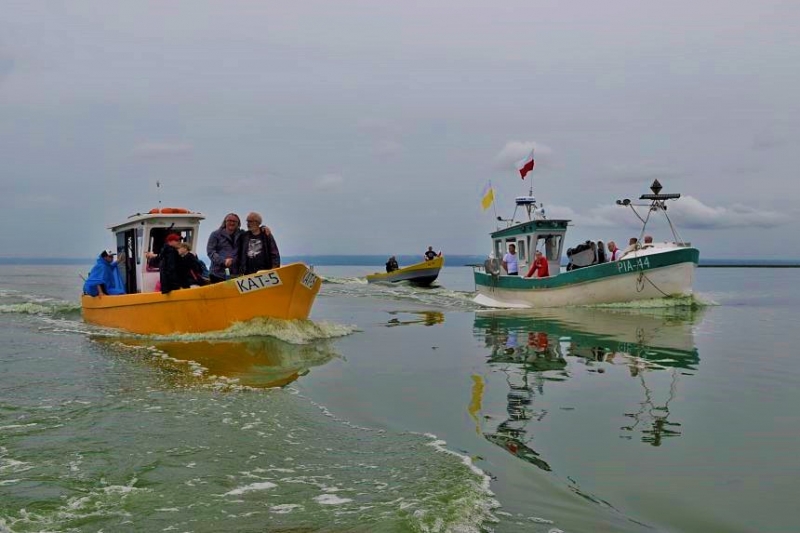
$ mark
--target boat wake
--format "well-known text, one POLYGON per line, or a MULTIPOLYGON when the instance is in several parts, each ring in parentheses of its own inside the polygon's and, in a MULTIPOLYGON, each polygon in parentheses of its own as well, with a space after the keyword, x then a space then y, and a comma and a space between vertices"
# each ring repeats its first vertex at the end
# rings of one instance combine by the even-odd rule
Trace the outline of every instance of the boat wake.
POLYGON ((321 277, 324 286, 326 284, 333 284, 337 285, 346 284, 356 284, 367 285, 367 281, 365 277, 341 277, 343 278, 335 277, 321 277))
POLYGON ((587 305, 580 307, 603 308, 636 309, 662 309, 685 308, 697 309, 712 306, 718 305, 717 303, 698 294, 690 295, 642 300, 620 303, 614 303, 587 305))
POLYGON ((80 304, 72 302, 55 302, 50 303, 41 302, 43 303, 30 302, 11 304, 4 304, 0 305, 0 313, 5 314, 41 315, 42 316, 66 316, 80 313, 80 304))
POLYGON ((263 338, 272 338, 294 345, 307 345, 318 341, 343 337, 358 331, 357 326, 338 324, 325 321, 316 322, 309 320, 286 320, 267 318, 257 318, 250 321, 235 324, 224 330, 201 333, 192 333, 161 335, 144 335, 88 324, 80 320, 67 320, 46 316, 42 319, 47 324, 44 328, 56 333, 76 333, 99 338, 130 339, 147 339, 160 342, 167 341, 185 342, 239 340, 263 338))
POLYGON ((356 326, 332 323, 324 321, 316 322, 309 320, 285 320, 270 318, 257 318, 246 322, 236 323, 225 330, 201 333, 194 333, 148 336, 150 338, 161 340, 193 341, 210 340, 231 340, 258 337, 272 337, 290 344, 308 344, 318 340, 331 339, 346 336, 357 331, 356 326))
POLYGON ((429 287, 419 287, 406 282, 367 284, 365 278, 355 278, 355 281, 348 281, 350 278, 338 278, 337 281, 324 283, 319 296, 342 296, 364 298, 386 299, 395 301, 416 303, 429 307, 433 307, 445 310, 479 310, 481 306, 472 301, 475 293, 451 290, 435 284, 429 287))

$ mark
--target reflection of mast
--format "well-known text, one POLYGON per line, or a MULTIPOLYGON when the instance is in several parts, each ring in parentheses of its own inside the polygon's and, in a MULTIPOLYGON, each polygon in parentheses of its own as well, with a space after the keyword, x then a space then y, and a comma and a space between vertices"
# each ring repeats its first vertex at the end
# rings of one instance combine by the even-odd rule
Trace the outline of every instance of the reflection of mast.
MULTIPOLYGON (((539 458, 539 454, 526 444, 531 439, 526 437, 527 431, 526 426, 528 421, 532 419, 534 414, 530 408, 534 398, 534 392, 528 381, 528 373, 527 368, 522 375, 523 384, 516 384, 512 383, 510 374, 504 370, 509 390, 507 397, 507 411, 509 418, 499 424, 494 433, 483 433, 486 439, 502 447, 510 453, 546 471, 552 471, 548 463, 539 458)), ((546 412, 542 412, 536 419, 540 420, 545 416, 546 412)))
POLYGON ((672 427, 680 427, 681 423, 675 423, 668 420, 670 412, 669 405, 675 396, 678 375, 676 369, 672 369, 672 377, 668 399, 663 406, 657 406, 653 403, 652 392, 644 380, 644 373, 639 373, 640 382, 645 391, 645 400, 640 403, 640 409, 635 413, 625 413, 626 417, 633 418, 636 422, 631 426, 622 426, 622 430, 633 432, 640 423, 650 425, 649 429, 643 429, 642 441, 657 447, 661 445, 663 438, 680 436, 681 432, 669 428, 672 427))
MULTIPOLYGON (((549 344, 546 333, 538 331, 527 332, 513 328, 493 327, 486 329, 486 345, 491 348, 490 364, 500 366, 499 370, 505 374, 508 391, 506 395, 506 405, 507 419, 496 426, 494 432, 483 432, 484 437, 514 455, 546 471, 550 471, 551 467, 527 444, 531 439, 527 434, 527 423, 532 420, 540 420, 548 413, 544 411, 537 413, 532 407, 536 391, 541 393, 545 378, 541 375, 544 370, 562 370, 566 364, 558 352, 558 344, 549 344)), ((473 400, 470 411, 476 403, 474 399, 477 386, 473 384, 473 400)))

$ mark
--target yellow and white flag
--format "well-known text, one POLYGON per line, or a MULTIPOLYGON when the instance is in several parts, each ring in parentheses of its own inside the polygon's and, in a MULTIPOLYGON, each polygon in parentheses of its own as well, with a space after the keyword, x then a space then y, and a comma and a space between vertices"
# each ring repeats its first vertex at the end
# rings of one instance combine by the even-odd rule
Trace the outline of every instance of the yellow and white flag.
POLYGON ((483 210, 488 209, 492 204, 494 200, 494 191, 490 181, 485 187, 483 191, 482 196, 481 205, 483 210))

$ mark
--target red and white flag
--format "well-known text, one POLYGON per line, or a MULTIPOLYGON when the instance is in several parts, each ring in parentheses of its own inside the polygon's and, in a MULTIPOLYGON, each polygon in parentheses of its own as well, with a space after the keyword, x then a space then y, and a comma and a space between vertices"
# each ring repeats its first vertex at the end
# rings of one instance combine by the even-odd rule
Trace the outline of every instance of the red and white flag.
POLYGON ((533 170, 534 166, 534 150, 532 149, 530 153, 526 158, 522 160, 517 163, 517 168, 519 171, 522 179, 524 180, 526 176, 529 172, 533 170))

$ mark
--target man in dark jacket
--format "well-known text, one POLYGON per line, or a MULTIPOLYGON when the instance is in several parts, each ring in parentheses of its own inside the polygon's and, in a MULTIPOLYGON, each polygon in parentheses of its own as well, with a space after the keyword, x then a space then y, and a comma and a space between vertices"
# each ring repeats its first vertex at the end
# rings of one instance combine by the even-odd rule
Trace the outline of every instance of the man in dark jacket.
POLYGON ((239 273, 244 275, 280 267, 280 254, 275 240, 271 232, 264 231, 265 228, 261 226, 262 218, 260 214, 252 212, 247 215, 246 221, 248 229, 240 239, 237 260, 239 267, 239 273))
POLYGON ((174 290, 181 289, 183 285, 181 277, 181 258, 178 251, 181 241, 181 237, 177 234, 172 233, 167 236, 163 247, 159 255, 161 294, 167 294, 174 290))

